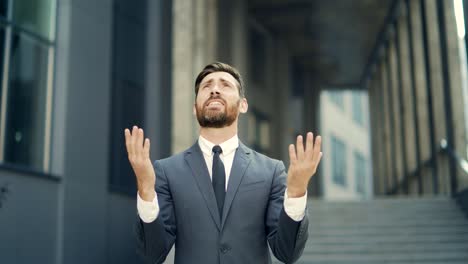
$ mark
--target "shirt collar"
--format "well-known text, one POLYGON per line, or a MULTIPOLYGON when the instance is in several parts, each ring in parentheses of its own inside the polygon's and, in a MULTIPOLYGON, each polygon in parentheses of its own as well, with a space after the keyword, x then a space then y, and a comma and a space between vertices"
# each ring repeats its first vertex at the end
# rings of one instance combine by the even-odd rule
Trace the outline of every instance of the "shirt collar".
MULTIPOLYGON (((237 134, 231 138, 220 144, 219 145, 223 152, 221 153, 225 156, 230 154, 238 148, 239 144, 239 140, 237 134)), ((198 143, 202 151, 205 155, 212 156, 212 148, 216 145, 204 138, 200 135, 199 138, 198 143)))

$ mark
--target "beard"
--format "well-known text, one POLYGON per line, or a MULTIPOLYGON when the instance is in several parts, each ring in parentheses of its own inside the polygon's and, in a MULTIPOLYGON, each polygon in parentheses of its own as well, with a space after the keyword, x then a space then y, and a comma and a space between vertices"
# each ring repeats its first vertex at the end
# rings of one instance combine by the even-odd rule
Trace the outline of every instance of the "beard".
POLYGON ((232 125, 236 119, 238 115, 240 100, 235 104, 229 106, 225 100, 219 97, 211 97, 200 107, 196 104, 196 114, 198 122, 201 127, 212 128, 221 128, 232 125), (224 111, 213 110, 209 110, 206 104, 206 102, 214 99, 221 99, 224 103, 224 111))

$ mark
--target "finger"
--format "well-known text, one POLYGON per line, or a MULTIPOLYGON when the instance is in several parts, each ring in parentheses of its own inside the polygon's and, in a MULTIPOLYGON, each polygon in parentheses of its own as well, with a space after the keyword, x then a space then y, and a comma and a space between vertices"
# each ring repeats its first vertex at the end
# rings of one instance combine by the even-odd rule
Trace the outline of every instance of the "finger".
POLYGON ((136 145, 137 147, 137 151, 141 154, 142 154, 144 141, 144 133, 143 129, 139 128, 138 130, 137 137, 136 145))
POLYGON ((297 159, 296 152, 294 145, 295 144, 290 144, 288 150, 289 148, 289 152, 290 162, 291 164, 295 163, 297 159))
POLYGON ((321 136, 317 136, 315 140, 315 142, 313 151, 313 155, 312 157, 313 161, 317 161, 319 159, 321 151, 321 143, 322 139, 321 136))
POLYGON ((302 135, 299 135, 297 138, 296 146, 297 154, 297 159, 299 159, 299 160, 303 158, 304 154, 303 138, 302 135))
POLYGON ((305 151, 306 157, 312 158, 313 154, 313 149, 314 151, 313 144, 313 134, 312 132, 308 132, 306 136, 306 142, 305 151))
POLYGON ((133 126, 132 133, 131 141, 132 145, 132 154, 136 157, 134 158, 138 157, 140 151, 139 150, 137 142, 138 140, 138 126, 133 126))
POLYGON ((144 142, 143 150, 145 157, 149 157, 150 143, 150 141, 147 137, 144 142))
POLYGON ((137 126, 133 126, 131 133, 131 139, 132 151, 135 152, 136 150, 135 146, 137 138, 138 127, 137 126))
POLYGON ((125 137, 125 141, 127 152, 128 154, 132 153, 131 139, 130 130, 126 128, 124 131, 125 137))

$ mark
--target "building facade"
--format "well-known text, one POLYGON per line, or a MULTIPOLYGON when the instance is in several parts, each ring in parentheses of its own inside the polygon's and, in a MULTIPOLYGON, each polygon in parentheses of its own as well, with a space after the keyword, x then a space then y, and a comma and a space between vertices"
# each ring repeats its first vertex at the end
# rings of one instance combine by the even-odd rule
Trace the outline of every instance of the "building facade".
POLYGON ((370 199, 373 195, 372 174, 370 150, 371 148, 370 143, 368 105, 368 97, 365 92, 353 91, 349 90, 345 91, 327 90, 322 92, 320 100, 320 128, 321 134, 324 140, 323 145, 323 162, 321 165, 321 174, 323 178, 323 198, 329 200, 335 199, 346 200, 355 200, 370 199))
POLYGON ((468 177, 454 165, 447 155, 437 155, 436 143, 444 137, 459 154, 466 150, 466 96, 461 88, 460 49, 456 31, 454 2, 441 0, 417 0, 339 1, 347 8, 337 8, 336 0, 306 2, 255 0, 250 1, 208 0, 137 1, 115 0, 6 0, 0 2, 0 72, 1 76, 0 121, 0 263, 139 263, 135 248, 134 225, 137 218, 135 179, 127 159, 124 143, 124 128, 140 125, 152 141, 151 158, 155 160, 182 151, 194 143, 198 134, 198 125, 193 115, 195 77, 204 66, 213 61, 223 61, 238 68, 246 81, 246 93, 250 111, 240 117, 239 137, 244 143, 289 165, 287 146, 299 135, 311 131, 324 137, 324 155, 319 172, 312 178, 308 192, 310 197, 361 199, 379 195, 406 194, 453 194, 468 189, 468 177), (369 107, 356 108, 357 101, 366 102, 365 96, 346 95, 340 100, 321 92, 334 84, 337 88, 354 87, 356 91, 368 91, 369 107), (429 159, 435 161, 417 172, 424 180, 410 174, 429 159), (370 122, 366 121, 365 112, 370 112, 370 122), (352 127, 352 140, 347 134, 352 127), (335 13, 344 20, 334 19, 335 13), (349 25, 353 30, 341 30, 349 25), (371 134, 371 144, 365 140, 371 134))
POLYGON ((191 146, 197 138, 198 126, 192 112, 194 97, 194 79, 205 64, 218 60, 232 64, 240 70, 247 82, 247 96, 252 111, 241 119, 240 138, 247 144, 276 158, 287 159, 287 146, 297 131, 288 125, 292 114, 286 110, 292 101, 290 68, 293 63, 286 46, 258 23, 249 19, 247 1, 184 0, 168 1, 142 1, 132 2, 120 0, 89 1, 51 0, 34 2, 16 1, 0 1, 0 46, 2 62, 0 145, 0 186, 2 191, 0 214, 0 258, 2 263, 138 263, 135 247, 134 226, 136 219, 136 193, 135 180, 126 156, 123 130, 135 124, 144 128, 147 136, 152 139, 151 159, 166 157, 191 146))

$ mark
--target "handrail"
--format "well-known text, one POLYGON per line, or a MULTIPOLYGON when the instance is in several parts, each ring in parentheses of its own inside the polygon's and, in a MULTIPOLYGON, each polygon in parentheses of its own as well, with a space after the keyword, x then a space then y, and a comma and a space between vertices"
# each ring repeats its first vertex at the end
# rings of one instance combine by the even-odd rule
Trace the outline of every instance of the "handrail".
POLYGON ((400 190, 404 188, 409 182, 411 180, 415 179, 423 168, 431 167, 434 163, 437 155, 444 153, 448 154, 448 156, 456 161, 456 162, 465 173, 468 174, 468 161, 464 159, 453 150, 448 144, 447 140, 444 138, 441 140, 439 145, 440 147, 436 153, 428 159, 424 161, 414 170, 405 175, 402 180, 398 182, 396 186, 394 186, 385 193, 388 195, 392 195, 396 194, 400 190))
POLYGON ((396 194, 400 190, 404 188, 408 185, 410 181, 417 178, 422 169, 424 169, 430 167, 434 164, 437 155, 441 154, 441 150, 439 150, 436 154, 435 156, 432 156, 426 160, 422 161, 420 165, 416 167, 413 171, 410 172, 405 175, 404 176, 401 181, 398 182, 396 186, 393 186, 390 190, 385 193, 388 195, 392 195, 396 194))
POLYGON ((442 139, 440 142, 440 145, 441 149, 447 153, 448 153, 449 157, 453 158, 463 171, 467 174, 468 174, 468 162, 467 160, 463 158, 450 147, 446 139, 442 139))

